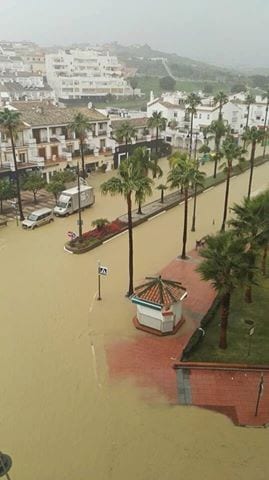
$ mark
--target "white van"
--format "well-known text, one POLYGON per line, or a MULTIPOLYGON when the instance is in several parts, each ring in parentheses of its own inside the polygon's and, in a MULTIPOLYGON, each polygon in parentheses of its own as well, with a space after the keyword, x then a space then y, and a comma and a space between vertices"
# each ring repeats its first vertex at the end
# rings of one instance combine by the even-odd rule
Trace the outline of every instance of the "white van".
POLYGON ((50 223, 54 220, 53 216, 53 212, 51 209, 47 208, 44 208, 34 211, 28 215, 27 219, 25 219, 22 223, 22 227, 28 229, 33 229, 46 223, 50 223))

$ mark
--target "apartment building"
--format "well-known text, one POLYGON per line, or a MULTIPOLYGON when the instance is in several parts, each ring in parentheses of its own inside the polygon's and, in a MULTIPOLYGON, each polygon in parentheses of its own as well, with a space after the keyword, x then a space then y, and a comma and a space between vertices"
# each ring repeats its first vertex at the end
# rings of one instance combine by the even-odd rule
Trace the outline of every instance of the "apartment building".
MULTIPOLYGON (((62 108, 52 105, 48 102, 15 102, 7 107, 21 112, 22 127, 16 139, 16 150, 17 160, 20 168, 38 168, 46 178, 48 182, 52 174, 56 171, 64 169, 67 165, 74 166, 80 156, 79 141, 68 127, 73 120, 76 113, 80 112, 87 116, 89 121, 89 127, 84 147, 86 168, 92 170, 106 162, 109 168, 112 160, 111 144, 109 132, 109 119, 93 108, 84 108, 80 109, 62 108)), ((0 133, 0 172, 5 173, 14 169, 12 152, 10 140, 0 133)))
POLYGON ((77 99, 93 97, 101 97, 110 94, 119 96, 132 95, 132 90, 123 77, 122 68, 117 59, 117 57, 94 50, 88 50, 73 49, 60 51, 56 54, 46 54, 46 70, 47 80, 50 86, 55 90, 57 98, 62 99, 77 99))

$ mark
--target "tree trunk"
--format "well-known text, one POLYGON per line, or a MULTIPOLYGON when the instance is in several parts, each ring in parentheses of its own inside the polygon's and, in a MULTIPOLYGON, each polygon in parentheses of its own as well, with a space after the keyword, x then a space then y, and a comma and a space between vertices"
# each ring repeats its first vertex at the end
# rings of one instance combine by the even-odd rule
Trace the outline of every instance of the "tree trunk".
POLYGON ((266 245, 263 250, 262 261, 262 274, 265 276, 267 272, 267 267, 266 269, 267 263, 268 246, 269 245, 266 245))
POLYGON ((226 221, 227 217, 228 205, 229 193, 230 179, 231 169, 231 165, 228 165, 227 171, 226 184, 226 188, 224 205, 223 222, 222 221, 221 231, 224 232, 225 230, 226 221))
POLYGON ((132 216, 132 204, 131 193, 128 193, 127 197, 128 217, 128 226, 129 246, 129 284, 128 295, 129 297, 134 294, 133 293, 133 237, 132 216))
POLYGON ((194 115, 192 112, 191 117, 191 122, 190 135, 190 139, 189 154, 191 160, 192 154, 192 144, 193 128, 193 119, 194 115))
MULTIPOLYGON (((156 143, 155 147, 156 155, 157 157, 158 151, 158 140, 159 132, 159 128, 157 125, 156 130, 156 143)), ((155 175, 156 177, 156 174, 155 175)))
POLYGON ((219 348, 224 349, 228 348, 227 347, 227 336, 228 322, 230 306, 231 293, 229 292, 228 292, 222 296, 221 303, 221 322, 220 333, 219 344, 219 348))
POLYGON ((186 252, 187 234, 188 215, 188 187, 185 187, 184 190, 184 218, 183 237, 183 244, 181 257, 182 259, 186 259, 186 252))
POLYGON ((36 196, 37 192, 35 191, 33 191, 34 201, 35 205, 37 203, 37 199, 36 196))
POLYGON ((220 144, 220 139, 217 139, 216 137, 215 141, 216 157, 214 163, 214 170, 213 177, 216 178, 217 172, 217 167, 219 158, 220 144))
POLYGON ((249 179, 248 194, 247 198, 250 199, 252 184, 253 175, 254 165, 255 154, 256 146, 256 141, 253 141, 252 144, 252 146, 250 160, 250 174, 249 179))
POLYGON ((80 143, 81 156, 82 168, 82 173, 84 179, 86 176, 85 168, 84 155, 84 146, 83 141, 81 138, 80 143))
POLYGON ((193 232, 195 231, 196 221, 196 214, 197 198, 197 184, 195 184, 194 189, 194 200, 193 209, 192 226, 191 231, 193 232))
POLYGON ((125 157, 127 161, 128 155, 128 139, 126 136, 125 147, 125 157))
POLYGON ((9 128, 9 133, 11 141, 13 156, 15 171, 15 176, 17 193, 18 205, 20 217, 20 221, 22 221, 24 220, 24 216, 22 208, 21 194, 20 190, 19 177, 17 164, 15 146, 14 141, 12 128, 9 128))
POLYGON ((142 207, 141 202, 139 199, 138 206, 137 214, 142 214, 142 207))
POLYGON ((253 273, 249 273, 248 275, 248 279, 249 283, 246 288, 245 293, 245 302, 248 303, 252 303, 252 287, 253 273))
POLYGON ((161 203, 164 203, 164 190, 161 190, 161 203))
POLYGON ((3 199, 1 199, 0 202, 0 212, 2 215, 3 211, 3 199))
MULTIPOLYGON (((247 118, 246 120, 245 131, 247 130, 249 122, 250 109, 250 105, 248 105, 247 110, 247 118)), ((246 140, 244 140, 243 147, 244 150, 246 145, 246 140)))
POLYGON ((219 116, 218 120, 221 121, 222 119, 222 110, 223 106, 221 102, 220 101, 219 110, 219 116))
POLYGON ((264 145, 263 154, 263 158, 265 157, 266 149, 267 138, 266 137, 267 125, 268 115, 269 103, 269 99, 267 99, 266 112, 264 124, 264 145))
POLYGON ((78 197, 78 215, 79 233, 79 241, 82 241, 82 225, 81 208, 81 202, 80 185, 79 167, 79 164, 77 164, 77 179, 78 197))

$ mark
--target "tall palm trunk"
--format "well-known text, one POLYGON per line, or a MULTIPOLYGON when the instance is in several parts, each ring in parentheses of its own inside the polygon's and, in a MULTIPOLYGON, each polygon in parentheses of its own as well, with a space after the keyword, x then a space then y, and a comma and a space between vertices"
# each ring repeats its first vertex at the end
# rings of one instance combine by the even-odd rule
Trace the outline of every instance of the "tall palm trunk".
POLYGON ((219 115, 218 120, 221 121, 222 119, 222 110, 223 106, 221 102, 220 101, 219 110, 219 115))
POLYGON ((159 128, 157 125, 156 130, 156 142, 155 147, 156 157, 158 153, 158 142, 159 132, 159 128))
POLYGON ((248 194, 247 198, 249 199, 251 194, 252 182, 253 178, 254 164, 255 155, 256 147, 256 141, 254 141, 253 140, 252 145, 250 160, 250 172, 248 190, 248 194))
POLYGON ((221 303, 221 320, 220 331, 219 346, 222 350, 227 348, 227 336, 228 322, 230 306, 231 294, 229 291, 222 296, 221 303))
MULTIPOLYGON (((250 110, 250 103, 247 107, 247 116, 245 128, 245 132, 247 130, 249 122, 250 110)), ((243 144, 243 148, 245 149, 246 143, 246 139, 245 139, 243 144)))
POLYGON ((156 137, 155 154, 154 163, 153 178, 156 178, 157 174, 157 170, 158 154, 158 143, 159 131, 159 127, 156 127, 156 137))
POLYGON ((22 221, 24 220, 24 216, 22 208, 21 194, 20 191, 19 177, 17 163, 16 157, 15 146, 14 141, 12 128, 9 128, 9 133, 11 141, 13 156, 15 172, 15 176, 17 193, 18 205, 20 217, 21 222, 22 221))
POLYGON ((190 139, 189 154, 191 160, 192 154, 192 145, 193 129, 193 121, 194 115, 192 112, 191 117, 191 122, 190 135, 190 139))
POLYGON ((261 264, 262 270, 262 274, 265 276, 267 272, 266 264, 267 264, 268 245, 266 245, 263 250, 262 261, 262 266, 261 264))
POLYGON ((128 139, 126 136, 125 143, 125 157, 127 161, 128 155, 128 139))
POLYGON ((266 151, 267 135, 266 136, 267 129, 268 112, 269 106, 269 99, 267 100, 266 111, 264 123, 264 144, 263 155, 263 159, 265 156, 266 151))
POLYGON ((80 139, 80 147, 81 157, 82 171, 82 175, 84 179, 86 175, 85 168, 84 151, 84 144, 82 139, 80 139))
POLYGON ((161 193, 161 203, 164 203, 164 191, 162 188, 161 193))
POLYGON ((138 205, 137 215, 138 214, 140 214, 141 216, 142 212, 142 207, 141 200, 139 200, 138 205))
POLYGON ((213 177, 216 178, 217 172, 217 167, 219 158, 220 144, 220 140, 217 136, 215 139, 215 144, 216 154, 214 162, 214 170, 213 177))
POLYGON ((181 258, 184 259, 186 259, 186 252, 187 234, 188 215, 188 187, 185 187, 184 190, 184 217, 183 236, 183 242, 181 258))
POLYGON ((2 215, 3 211, 3 199, 1 199, 0 202, 0 212, 2 215))
POLYGON ((128 193, 127 197, 128 217, 128 226, 129 246, 129 283, 128 296, 131 296, 133 293, 133 236, 132 215, 132 204, 131 193, 128 193))
POLYGON ((232 164, 228 163, 227 171, 226 184, 225 198, 224 205, 223 222, 222 221, 221 231, 224 232, 225 230, 226 221, 227 217, 228 205, 229 193, 230 181, 231 169, 231 165, 232 164))

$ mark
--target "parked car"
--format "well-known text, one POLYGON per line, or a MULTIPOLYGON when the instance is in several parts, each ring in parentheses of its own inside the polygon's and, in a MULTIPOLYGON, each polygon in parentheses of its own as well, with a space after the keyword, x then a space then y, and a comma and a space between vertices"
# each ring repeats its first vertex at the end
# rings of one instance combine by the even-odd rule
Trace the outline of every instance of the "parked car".
POLYGON ((48 208, 43 208, 38 210, 34 211, 28 215, 28 216, 22 223, 22 227, 26 229, 33 229, 44 224, 52 222, 54 219, 52 210, 48 208))

